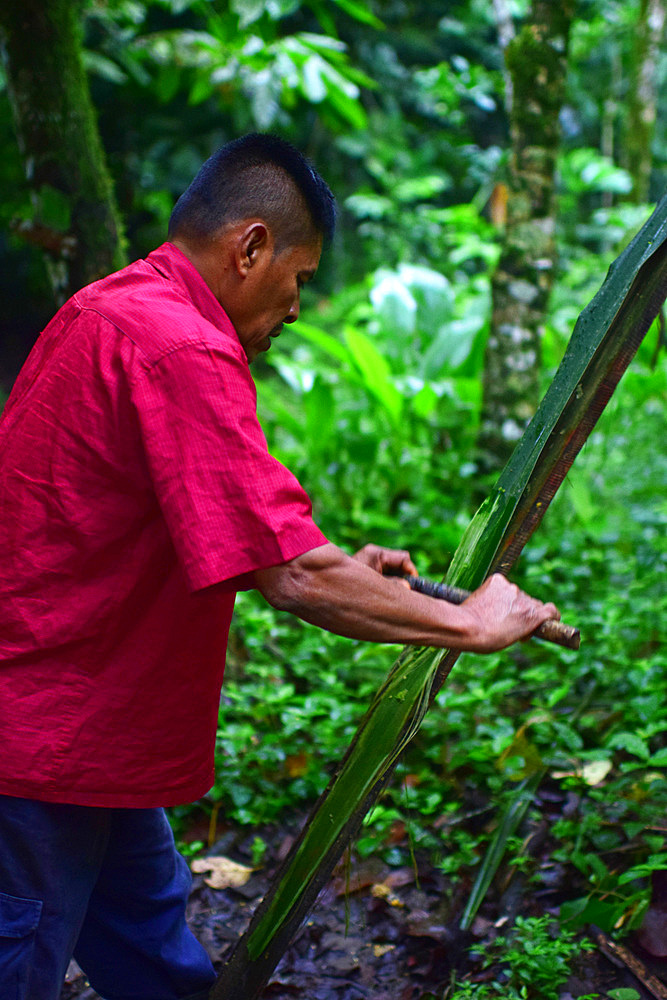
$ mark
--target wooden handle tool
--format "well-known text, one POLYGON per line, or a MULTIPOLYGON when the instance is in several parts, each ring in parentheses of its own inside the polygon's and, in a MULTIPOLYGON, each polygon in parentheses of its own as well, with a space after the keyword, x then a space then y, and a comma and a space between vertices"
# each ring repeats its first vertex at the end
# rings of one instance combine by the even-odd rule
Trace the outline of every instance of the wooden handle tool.
MULTIPOLYGON (((580 633, 578 629, 555 619, 551 619, 541 624, 533 634, 533 636, 577 651, 580 646, 580 633)), ((460 604, 468 598, 471 592, 463 589, 436 582, 417 576, 404 576, 412 589, 431 597, 442 599, 455 604, 460 604)))

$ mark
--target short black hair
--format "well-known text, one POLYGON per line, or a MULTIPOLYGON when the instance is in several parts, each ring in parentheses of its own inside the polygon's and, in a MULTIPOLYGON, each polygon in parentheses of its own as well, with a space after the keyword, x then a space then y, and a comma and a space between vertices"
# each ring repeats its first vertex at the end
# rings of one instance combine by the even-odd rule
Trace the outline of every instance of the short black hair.
POLYGON ((277 250, 303 242, 312 226, 326 244, 332 241, 335 226, 336 208, 334 196, 325 182, 299 150, 278 136, 264 133, 251 133, 223 145, 204 163, 192 182, 176 203, 169 222, 168 235, 201 241, 213 238, 223 226, 254 216, 263 218, 273 227, 277 250))

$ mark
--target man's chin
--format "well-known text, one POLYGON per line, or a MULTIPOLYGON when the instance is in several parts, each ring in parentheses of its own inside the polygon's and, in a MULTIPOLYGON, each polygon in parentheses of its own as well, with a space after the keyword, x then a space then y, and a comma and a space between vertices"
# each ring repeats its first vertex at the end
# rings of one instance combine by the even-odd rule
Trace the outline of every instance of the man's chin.
POLYGON ((259 354, 265 353, 270 349, 271 343, 270 337, 266 336, 259 344, 250 346, 251 347, 246 348, 246 356, 249 364, 255 361, 259 354))

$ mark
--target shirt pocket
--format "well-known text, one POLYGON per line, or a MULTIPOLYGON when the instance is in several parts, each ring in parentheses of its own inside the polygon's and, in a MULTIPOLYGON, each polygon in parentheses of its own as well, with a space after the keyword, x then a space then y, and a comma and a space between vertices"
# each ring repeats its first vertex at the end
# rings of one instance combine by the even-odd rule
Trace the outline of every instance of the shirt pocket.
POLYGON ((26 1000, 36 931, 42 910, 42 900, 19 898, 0 892, 0 996, 5 1000, 26 1000))

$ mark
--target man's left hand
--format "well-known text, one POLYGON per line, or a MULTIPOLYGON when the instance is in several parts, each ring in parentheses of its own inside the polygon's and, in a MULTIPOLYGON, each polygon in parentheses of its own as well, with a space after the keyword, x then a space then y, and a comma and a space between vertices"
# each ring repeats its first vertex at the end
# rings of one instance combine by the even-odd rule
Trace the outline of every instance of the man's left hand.
POLYGON ((403 575, 417 575, 417 570, 407 551, 403 550, 396 550, 380 547, 373 544, 368 544, 354 554, 353 558, 381 574, 398 576, 403 575))

